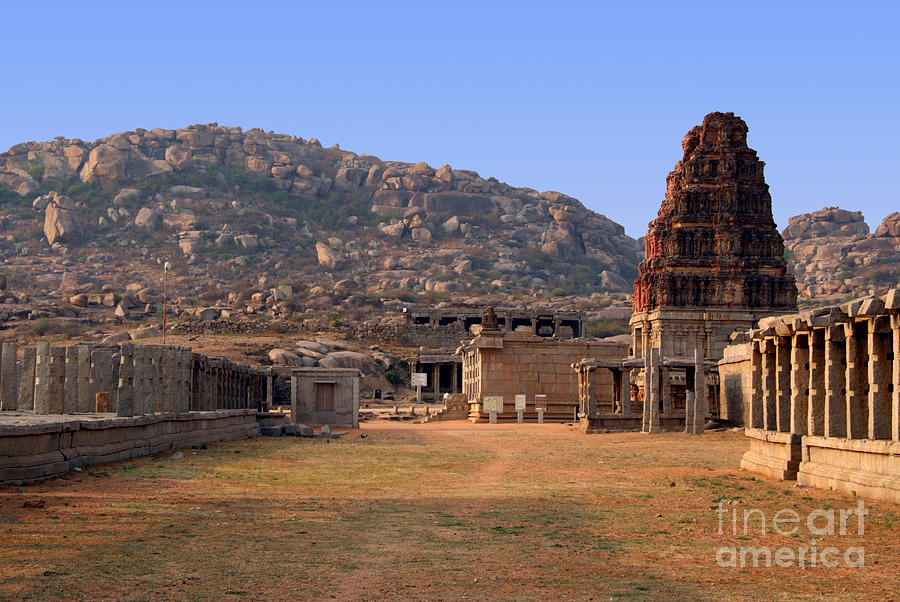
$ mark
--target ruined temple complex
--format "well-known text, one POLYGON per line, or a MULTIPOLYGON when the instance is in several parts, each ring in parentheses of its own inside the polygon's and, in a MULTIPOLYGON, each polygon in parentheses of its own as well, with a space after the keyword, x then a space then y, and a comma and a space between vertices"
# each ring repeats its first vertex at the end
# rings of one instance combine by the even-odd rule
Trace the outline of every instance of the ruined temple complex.
MULTIPOLYGON (((772 203, 763 172, 764 164, 747 144, 747 123, 732 113, 714 113, 705 116, 702 125, 692 128, 682 141, 684 155, 667 177, 666 195, 656 219, 650 223, 645 242, 645 259, 640 265, 633 296, 634 312, 630 322, 633 337, 632 366, 644 370, 637 379, 636 394, 645 401, 644 429, 652 431, 660 429, 660 419, 689 417, 689 423, 695 414, 690 405, 694 371, 713 387, 697 389, 698 420, 706 420, 708 399, 715 400, 716 366, 732 332, 749 328, 761 317, 795 310, 797 294, 793 276, 787 273, 783 253, 783 241, 772 218, 772 203)), ((727 417, 740 422, 739 415, 727 417)))

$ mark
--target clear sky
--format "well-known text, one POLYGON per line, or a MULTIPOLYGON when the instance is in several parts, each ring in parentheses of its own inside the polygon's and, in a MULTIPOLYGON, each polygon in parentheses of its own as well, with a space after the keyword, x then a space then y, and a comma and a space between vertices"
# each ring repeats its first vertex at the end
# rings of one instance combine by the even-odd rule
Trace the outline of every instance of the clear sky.
POLYGON ((900 9, 895 2, 465 2, 183 2, 53 2, 4 4, 0 26, 0 147, 62 135, 90 140, 119 131, 212 122, 293 134, 392 160, 419 161, 474 170, 514 185, 565 192, 623 225, 631 236, 642 236, 664 197, 666 175, 680 157, 682 136, 711 110, 734 111, 750 125, 749 142, 765 162, 777 223, 783 228, 789 216, 831 205, 862 211, 873 230, 888 213, 900 210, 897 176, 900 166, 900 9))

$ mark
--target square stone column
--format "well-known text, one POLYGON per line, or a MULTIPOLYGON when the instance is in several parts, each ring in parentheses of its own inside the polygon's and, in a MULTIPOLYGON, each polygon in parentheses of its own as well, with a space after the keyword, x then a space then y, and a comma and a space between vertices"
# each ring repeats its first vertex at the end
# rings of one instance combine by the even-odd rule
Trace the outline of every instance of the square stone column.
POLYGON ((108 393, 111 401, 114 388, 112 358, 113 354, 111 349, 102 347, 98 347, 91 350, 91 389, 95 397, 99 393, 108 393))
POLYGON ((662 416, 671 417, 672 413, 672 405, 671 384, 670 369, 666 367, 660 367, 662 414, 662 416))
POLYGON ((89 413, 94 411, 95 407, 95 401, 93 388, 91 381, 91 346, 82 344, 77 346, 77 411, 81 413, 89 413))
POLYGON ((165 411, 165 387, 164 376, 165 370, 163 356, 163 348, 160 346, 154 346, 153 351, 153 358, 155 371, 154 388, 154 404, 155 412, 162 413, 165 411))
POLYGON ((890 321, 892 336, 892 354, 893 358, 891 370, 892 392, 891 406, 892 408, 892 441, 900 441, 900 315, 894 314, 890 316, 890 321))
POLYGON ((181 381, 182 384, 181 389, 180 412, 186 413, 191 411, 192 383, 192 354, 190 350, 182 349, 180 353, 181 381))
POLYGON ((809 414, 809 398, 810 380, 809 357, 809 333, 803 333, 793 334, 790 355, 790 432, 803 435, 808 434, 809 414))
POLYGON ((29 411, 34 411, 35 372, 36 356, 36 349, 33 347, 25 347, 23 350, 23 360, 19 376, 18 409, 29 411))
POLYGON ((644 385, 644 394, 642 416, 642 432, 646 433, 650 432, 650 414, 651 392, 652 388, 651 381, 651 364, 650 359, 651 357, 650 350, 645 348, 644 361, 644 371, 643 375, 644 385))
POLYGON ((4 341, 0 350, 0 409, 7 410, 17 410, 19 405, 18 400, 18 384, 17 351, 18 349, 16 341, 4 341))
POLYGON ((170 348, 165 348, 161 350, 160 364, 162 377, 162 411, 169 413, 176 411, 177 384, 177 377, 174 350, 170 348))
POLYGON ((776 413, 777 431, 782 432, 791 432, 791 338, 786 336, 777 336, 775 340, 776 371, 775 375, 776 399, 776 413))
POLYGON ((808 332, 809 354, 809 385, 807 427, 807 433, 811 435, 825 436, 825 346, 825 331, 819 327, 808 332))
POLYGON ((620 397, 621 411, 623 416, 631 416, 632 414, 631 392, 630 381, 631 369, 624 369, 619 371, 618 370, 619 377, 620 397))
POLYGON ((40 342, 36 346, 35 382, 34 391, 34 414, 39 415, 51 414, 50 405, 51 373, 51 347, 49 343, 45 342, 40 342))
POLYGON ((659 349, 655 348, 648 349, 648 356, 650 368, 649 385, 649 391, 645 393, 645 409, 648 413, 648 433, 656 433, 660 432, 660 382, 661 362, 659 349))
POLYGON ((825 329, 825 435, 829 437, 847 437, 846 388, 845 386, 846 370, 845 362, 846 348, 843 326, 830 326, 825 329))
POLYGON ((145 349, 143 345, 135 344, 132 348, 133 365, 132 370, 133 406, 133 416, 139 416, 145 414, 147 405, 146 372, 146 366, 145 349))
POLYGON ((750 390, 750 400, 749 415, 747 419, 747 424, 750 428, 761 429, 765 428, 764 403, 763 378, 763 357, 759 349, 760 345, 755 341, 751 341, 750 346, 751 375, 750 390))
POLYGON ((892 407, 891 403, 892 385, 891 371, 892 337, 889 320, 887 316, 868 318, 868 394, 868 439, 892 439, 892 407))
POLYGON ((846 387, 848 438, 855 439, 863 439, 868 437, 869 416, 868 415, 868 328, 864 323, 860 324, 852 322, 844 324, 846 343, 846 387))
POLYGON ((705 423, 706 417, 709 411, 709 399, 706 374, 703 360, 704 356, 704 352, 699 348, 695 348, 694 359, 695 368, 694 387, 693 420, 692 429, 692 434, 701 434, 705 432, 705 423))
POLYGON ((128 343, 123 343, 121 347, 120 356, 117 409, 116 412, 118 416, 128 417, 134 415, 134 366, 133 345, 128 343))
POLYGON ((68 414, 75 414, 78 410, 78 357, 79 345, 71 345, 66 348, 65 371, 64 396, 63 413, 68 414))
POLYGON ((765 338, 759 342, 760 351, 762 358, 762 378, 764 430, 778 431, 777 410, 776 367, 775 345, 773 339, 769 338, 765 338))
POLYGON ((66 349, 62 347, 51 347, 50 356, 51 360, 50 371, 50 394, 49 405, 51 414, 63 414, 64 389, 65 383, 65 367, 66 349))

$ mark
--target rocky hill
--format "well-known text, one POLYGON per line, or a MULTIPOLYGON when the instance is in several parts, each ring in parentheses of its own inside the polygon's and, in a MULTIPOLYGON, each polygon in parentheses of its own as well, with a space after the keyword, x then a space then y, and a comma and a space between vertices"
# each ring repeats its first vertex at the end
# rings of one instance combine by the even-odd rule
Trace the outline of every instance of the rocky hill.
POLYGON ((895 212, 887 216, 872 234, 860 211, 853 212, 834 207, 825 207, 821 210, 790 218, 788 227, 783 231, 789 268, 795 274, 801 299, 806 299, 813 304, 829 303, 839 299, 870 294, 897 284, 900 273, 900 213, 895 212))
POLYGON ((81 315, 94 310, 122 320, 158 310, 163 262, 172 263, 169 283, 176 313, 218 304, 223 311, 280 315, 380 307, 392 299, 439 301, 501 298, 506 301, 630 291, 642 248, 622 227, 564 194, 514 187, 467 170, 382 160, 284 134, 221 126, 215 123, 174 130, 159 129, 124 132, 91 142, 59 137, 49 142, 23 142, 0 154, 0 252, 4 258, 5 315, 81 315))

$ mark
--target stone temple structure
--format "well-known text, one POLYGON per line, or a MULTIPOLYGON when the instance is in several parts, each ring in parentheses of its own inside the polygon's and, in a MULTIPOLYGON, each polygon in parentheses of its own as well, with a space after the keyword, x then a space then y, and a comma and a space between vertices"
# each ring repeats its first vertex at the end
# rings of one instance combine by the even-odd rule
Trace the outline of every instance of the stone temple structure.
MULTIPOLYGON (((786 272, 783 241, 772 218, 772 202, 763 172, 764 164, 747 144, 748 127, 743 120, 732 113, 711 113, 704 118, 702 125, 692 128, 682 141, 684 156, 668 175, 665 198, 656 219, 650 223, 645 240, 645 257, 634 286, 634 312, 630 322, 633 339, 631 366, 640 369, 635 394, 644 401, 643 429, 652 432, 676 420, 686 416, 687 430, 701 429, 717 387, 715 368, 733 331, 750 329, 760 317, 795 312, 797 293, 793 276, 786 272), (696 394, 697 408, 691 405, 696 394)), ((727 409, 711 412, 741 424, 742 416, 728 415, 727 409)))

